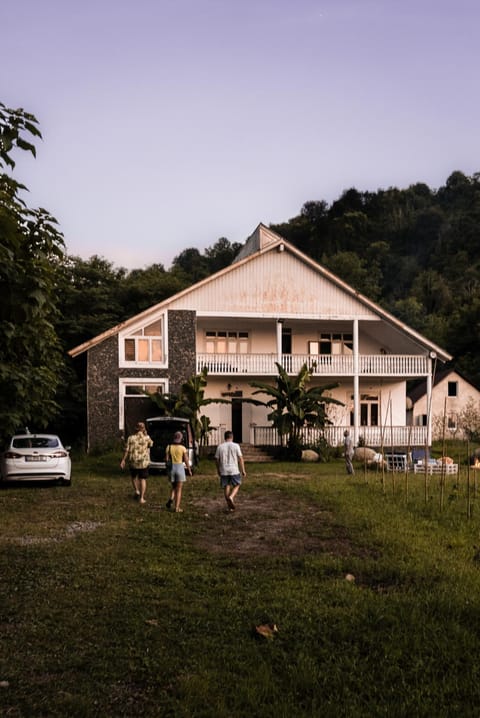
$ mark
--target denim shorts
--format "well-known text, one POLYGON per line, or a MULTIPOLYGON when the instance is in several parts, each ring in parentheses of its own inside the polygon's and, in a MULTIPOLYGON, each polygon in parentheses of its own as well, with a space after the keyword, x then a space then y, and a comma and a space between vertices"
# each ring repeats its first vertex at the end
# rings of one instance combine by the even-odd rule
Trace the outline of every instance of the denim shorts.
POLYGON ((220 475, 220 484, 222 488, 224 488, 229 485, 234 487, 241 485, 242 481, 240 473, 235 475, 220 475))
POLYGON ((172 468, 170 472, 170 480, 172 484, 186 481, 186 476, 184 464, 172 464, 172 468))

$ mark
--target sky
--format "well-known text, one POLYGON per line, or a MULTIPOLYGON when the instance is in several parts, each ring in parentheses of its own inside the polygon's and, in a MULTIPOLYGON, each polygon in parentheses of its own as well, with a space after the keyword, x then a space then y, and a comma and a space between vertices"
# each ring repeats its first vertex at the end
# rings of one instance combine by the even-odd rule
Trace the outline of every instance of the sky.
POLYGON ((98 254, 116 267, 141 268, 160 262, 168 270, 175 256, 191 246, 202 252, 224 236, 231 242, 244 242, 259 224, 282 223, 299 214, 305 201, 324 200, 330 205, 346 188, 373 191, 423 182, 437 190, 456 169, 470 175, 480 170, 479 133, 480 2, 474 0, 118 0, 15 0, 0 7, 0 102, 11 108, 23 108, 37 117, 43 137, 37 144, 37 158, 17 152, 14 177, 29 188, 28 205, 47 208, 58 220, 69 254, 87 259, 98 254))

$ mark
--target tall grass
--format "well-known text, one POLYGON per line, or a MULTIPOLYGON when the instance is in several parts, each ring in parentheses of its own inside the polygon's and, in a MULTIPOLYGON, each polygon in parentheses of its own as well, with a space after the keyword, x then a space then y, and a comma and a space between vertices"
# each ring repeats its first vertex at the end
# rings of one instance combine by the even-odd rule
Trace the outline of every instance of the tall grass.
POLYGON ((128 478, 117 471, 118 456, 76 461, 72 487, 12 487, 0 492, 2 523, 0 565, 0 621, 2 640, 0 659, 0 714, 7 716, 196 716, 230 718, 249 716, 477 716, 480 697, 480 607, 479 518, 476 511, 466 520, 466 485, 446 477, 445 504, 441 511, 434 479, 425 503, 421 476, 410 476, 407 497, 398 476, 394 492, 388 474, 384 491, 380 474, 345 476, 342 461, 323 465, 283 464, 247 465, 248 476, 240 492, 237 512, 226 514, 212 465, 206 461, 185 488, 184 514, 170 514, 164 507, 168 492, 164 476, 148 479, 148 503, 141 507, 133 501, 128 478), (252 627, 262 622, 275 622, 280 630, 272 641, 257 640, 252 627))

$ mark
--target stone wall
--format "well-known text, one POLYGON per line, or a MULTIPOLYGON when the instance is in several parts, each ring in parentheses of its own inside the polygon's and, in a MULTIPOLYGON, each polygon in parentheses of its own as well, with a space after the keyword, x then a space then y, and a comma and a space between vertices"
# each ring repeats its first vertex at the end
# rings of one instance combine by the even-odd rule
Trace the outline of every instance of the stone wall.
POLYGON ((118 338, 116 334, 90 349, 88 353, 87 370, 87 450, 100 447, 119 439, 118 416, 119 395, 118 380, 119 371, 118 366, 118 338))
POLYGON ((113 445, 122 438, 119 426, 119 378, 169 378, 169 392, 177 393, 183 383, 196 373, 196 315, 194 311, 177 310, 168 312, 168 369, 142 368, 133 367, 120 369, 118 365, 118 334, 89 349, 87 363, 87 447, 89 451, 113 445))
POLYGON ((183 383, 196 373, 196 312, 185 310, 173 310, 168 312, 168 352, 169 376, 170 382, 169 387, 169 391, 173 393, 177 393, 183 383))

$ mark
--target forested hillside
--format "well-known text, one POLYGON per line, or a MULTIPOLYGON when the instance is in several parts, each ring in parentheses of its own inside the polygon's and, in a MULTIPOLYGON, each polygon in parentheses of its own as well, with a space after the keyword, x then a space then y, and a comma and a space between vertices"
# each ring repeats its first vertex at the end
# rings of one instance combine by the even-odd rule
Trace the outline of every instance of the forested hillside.
POLYGON ((475 383, 480 384, 480 173, 470 177, 457 171, 436 191, 423 184, 416 184, 402 190, 392 188, 375 192, 362 192, 352 188, 346 191, 330 207, 323 201, 306 202, 298 216, 272 228, 304 252, 325 266, 361 292, 446 349, 454 356, 456 367, 475 383))

